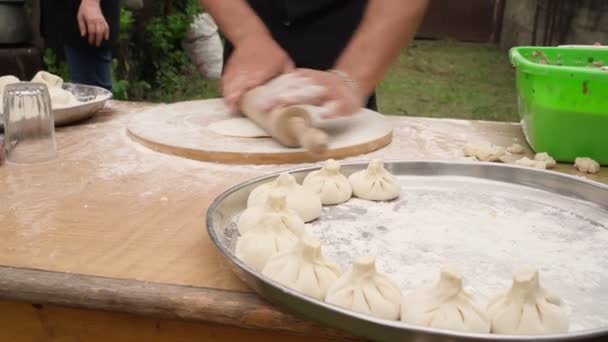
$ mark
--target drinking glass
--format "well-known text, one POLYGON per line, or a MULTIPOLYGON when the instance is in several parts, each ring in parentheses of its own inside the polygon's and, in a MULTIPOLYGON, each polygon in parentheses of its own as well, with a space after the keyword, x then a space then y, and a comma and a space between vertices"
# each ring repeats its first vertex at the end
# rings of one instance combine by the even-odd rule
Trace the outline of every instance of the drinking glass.
POLYGON ((54 122, 51 106, 49 93, 46 85, 39 83, 22 82, 6 85, 3 96, 4 128, 4 149, 6 160, 11 163, 26 164, 48 161, 57 157, 54 122))

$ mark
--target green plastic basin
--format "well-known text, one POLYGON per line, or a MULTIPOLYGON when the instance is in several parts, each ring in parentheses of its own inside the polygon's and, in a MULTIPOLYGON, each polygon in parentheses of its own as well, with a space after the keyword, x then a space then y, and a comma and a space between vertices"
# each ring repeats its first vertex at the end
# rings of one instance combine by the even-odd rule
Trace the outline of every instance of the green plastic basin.
POLYGON ((518 96, 518 106, 525 137, 532 148, 537 152, 546 152, 561 162, 573 162, 576 157, 589 157, 604 165, 608 165, 608 48, 582 47, 515 47, 510 50, 511 61, 516 69, 516 81, 518 96))

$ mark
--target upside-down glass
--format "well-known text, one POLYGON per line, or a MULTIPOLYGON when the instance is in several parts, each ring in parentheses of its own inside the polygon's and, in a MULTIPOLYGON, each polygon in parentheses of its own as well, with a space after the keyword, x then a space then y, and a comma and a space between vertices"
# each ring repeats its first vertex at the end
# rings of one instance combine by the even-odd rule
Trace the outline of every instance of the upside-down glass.
POLYGON ((46 85, 39 83, 22 82, 6 85, 3 96, 4 127, 5 133, 4 145, 6 160, 12 163, 24 164, 48 161, 57 157, 57 153, 55 137, 54 120, 52 112, 49 93, 46 85))

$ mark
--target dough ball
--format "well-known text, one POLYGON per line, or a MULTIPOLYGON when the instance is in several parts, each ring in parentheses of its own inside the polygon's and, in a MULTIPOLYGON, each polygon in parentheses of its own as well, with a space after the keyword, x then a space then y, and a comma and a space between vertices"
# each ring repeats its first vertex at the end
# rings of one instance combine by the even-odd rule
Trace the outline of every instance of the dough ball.
POLYGON ((74 95, 69 91, 65 90, 61 88, 48 88, 52 107, 56 109, 57 108, 65 107, 78 102, 74 95))
POLYGON ((523 154, 525 150, 523 146, 519 144, 515 143, 507 148, 507 152, 514 154, 523 154))
POLYGON ((544 152, 540 153, 537 153, 534 158, 536 161, 540 161, 545 162, 546 168, 551 169, 549 168, 553 168, 556 166, 556 162, 548 153, 544 152))
POLYGON ((18 83, 21 81, 16 77, 11 75, 6 75, 8 76, 4 76, 0 77, 0 97, 3 96, 5 86, 9 84, 18 83))
POLYGON ((401 293, 398 285, 385 275, 377 271, 375 265, 375 257, 367 256, 356 259, 353 263, 352 268, 340 277, 329 289, 325 301, 332 304, 357 312, 389 320, 398 320, 400 316, 401 300, 401 293))
POLYGON ((512 288, 506 293, 491 301, 488 307, 488 311, 491 321, 491 329, 493 333, 503 334, 520 335, 556 334, 567 332, 569 324, 560 299, 548 293, 540 284, 538 271, 531 271, 525 270, 516 273, 513 280, 512 288))
POLYGON ((266 264, 262 273, 269 278, 290 288, 317 299, 324 299, 328 289, 341 275, 341 271, 338 265, 332 262, 323 256, 319 240, 309 235, 303 235, 298 243, 293 250, 273 256, 266 264))
POLYGON ((401 321, 408 323, 421 326, 458 331, 478 333, 490 333, 490 321, 486 313, 463 288, 463 280, 461 274, 450 267, 442 269, 438 283, 430 287, 415 290, 403 297, 401 309, 401 321))
POLYGON ((252 229, 249 230, 237 240, 235 255, 242 260, 248 265, 258 271, 262 270, 269 259, 276 254, 293 249, 298 240, 297 236, 289 230, 285 228, 279 217, 275 216, 262 218, 252 229))
POLYGON ((277 177, 274 181, 261 185, 254 189, 249 195, 247 205, 250 207, 261 206, 265 204, 269 195, 274 192, 285 195, 287 199, 287 206, 296 212, 304 222, 309 222, 321 216, 322 206, 319 196, 297 183, 294 177, 288 173, 283 173, 277 177))
POLYGON ((357 197, 364 199, 376 201, 385 201, 397 198, 400 194, 401 189, 400 184, 397 178, 391 174, 384 168, 382 160, 375 159, 371 161, 366 169, 352 174, 348 179, 352 187, 353 194, 357 197))
POLYGON ((297 236, 299 236, 305 231, 305 224, 295 211, 287 207, 287 200, 285 194, 281 193, 271 193, 266 199, 264 206, 256 206, 248 208, 240 215, 237 227, 240 234, 243 235, 257 226, 263 221, 270 217, 275 217, 279 218, 280 226, 292 232, 297 236))
POLYGON ((541 169, 546 169, 547 165, 545 161, 542 161, 532 160, 526 157, 523 157, 515 162, 516 165, 541 169))
POLYGON ((58 76, 45 71, 39 71, 34 77, 31 81, 31 82, 40 83, 46 84, 48 88, 61 88, 63 84, 63 80, 62 78, 58 76))
POLYGON ((474 157, 481 161, 489 161, 493 162, 495 161, 499 161, 500 157, 505 154, 505 149, 502 147, 494 145, 488 142, 478 142, 476 143, 468 143, 464 146, 463 151, 466 157, 474 157))
POLYGON ((576 157, 574 167, 581 172, 593 174, 599 172, 600 168, 600 167, 599 163, 594 160, 590 158, 584 157, 576 157))
POLYGON ((344 175, 340 173, 340 162, 331 159, 326 161, 323 167, 319 170, 309 173, 303 181, 303 186, 319 196, 322 204, 325 205, 333 205, 345 202, 352 196, 352 188, 348 180, 344 175))
POLYGON ((250 138, 263 137, 270 137, 270 135, 248 118, 233 118, 212 123, 206 127, 210 131, 216 134, 226 136, 250 138))

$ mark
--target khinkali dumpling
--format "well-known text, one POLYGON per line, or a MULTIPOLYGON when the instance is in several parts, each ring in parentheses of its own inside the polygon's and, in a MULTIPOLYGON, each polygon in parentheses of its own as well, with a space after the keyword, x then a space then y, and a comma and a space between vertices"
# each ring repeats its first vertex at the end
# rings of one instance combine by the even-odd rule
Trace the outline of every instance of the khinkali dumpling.
POLYGON ((61 88, 50 88, 49 86, 48 90, 51 102, 52 108, 57 108, 75 103, 77 101, 75 97, 71 92, 61 88))
POLYGON ((362 170, 352 174, 348 179, 352 187, 354 196, 364 199, 378 201, 384 201, 393 199, 399 196, 400 192, 400 185, 398 179, 387 171, 383 165, 383 160, 375 159, 370 162, 366 170, 362 170))
POLYGON ((407 323, 422 326, 467 332, 484 333, 490 333, 490 322, 485 311, 476 304, 471 296, 463 288, 463 280, 461 275, 451 268, 446 268, 441 271, 439 280, 434 286, 415 290, 403 297, 401 312, 401 320, 407 323))
POLYGON ((322 254, 319 240, 309 235, 303 235, 300 241, 293 250, 273 256, 267 263, 263 270, 263 274, 272 279, 288 287, 318 299, 324 299, 328 289, 340 276, 341 271, 338 265, 326 259, 322 254))
POLYGON ((286 229, 278 216, 269 216, 258 221, 255 226, 249 230, 237 240, 235 254, 248 265, 261 272, 267 262, 273 255, 293 249, 297 242, 299 237, 291 231, 286 229))
POLYGON ((562 307, 561 300, 557 297, 549 294, 540 284, 538 271, 525 270, 515 274, 512 287, 508 292, 498 297, 489 304, 488 311, 491 321, 491 329, 493 333, 517 335, 530 335, 563 333, 568 331, 568 318, 562 307))
POLYGON ((395 283, 385 275, 377 271, 375 265, 375 257, 366 256, 356 259, 353 263, 352 268, 339 278, 329 289, 325 301, 328 303, 340 306, 357 312, 391 320, 398 320, 400 315, 401 292, 397 284, 395 283))
POLYGON ((281 193, 270 193, 266 199, 266 203, 262 206, 256 206, 248 208, 240 215, 237 227, 240 234, 243 235, 261 222, 259 221, 266 219, 271 216, 275 216, 279 218, 281 226, 293 232, 294 234, 299 235, 305 230, 305 224, 295 211, 287 207, 287 202, 285 194, 281 193))
POLYGON ((58 76, 45 71, 39 71, 34 77, 31 81, 31 82, 42 83, 46 84, 48 88, 61 88, 63 84, 63 80, 62 78, 58 76))
POLYGON ((344 175, 340 173, 340 163, 332 159, 326 161, 324 166, 319 170, 309 173, 303 181, 303 186, 318 195, 319 195, 322 205, 333 205, 345 202, 352 196, 352 189, 348 180, 344 175))
POLYGON ((251 192, 248 199, 247 206, 251 207, 264 205, 268 196, 272 192, 282 193, 286 195, 287 199, 287 206, 297 212, 301 219, 306 222, 312 221, 321 215, 322 205, 318 196, 309 190, 298 184, 293 176, 288 173, 283 173, 272 182, 260 185, 251 192))

